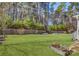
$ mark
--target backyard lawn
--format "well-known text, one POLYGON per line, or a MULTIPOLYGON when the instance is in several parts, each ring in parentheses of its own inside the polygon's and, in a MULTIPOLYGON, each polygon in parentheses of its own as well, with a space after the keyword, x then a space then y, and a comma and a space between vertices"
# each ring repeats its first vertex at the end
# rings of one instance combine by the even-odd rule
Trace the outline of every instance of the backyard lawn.
MULTIPOLYGON (((7 37, 5 41, 1 46, 0 44, 0 55, 7 56, 7 55, 10 56, 60 56, 60 55, 56 53, 48 47, 54 42, 58 42, 64 45, 68 46, 72 43, 71 38, 71 34, 41 34, 43 35, 37 34, 30 34, 28 35, 7 35, 7 37)), ((79 55, 79 54, 73 54, 75 55, 79 55)))

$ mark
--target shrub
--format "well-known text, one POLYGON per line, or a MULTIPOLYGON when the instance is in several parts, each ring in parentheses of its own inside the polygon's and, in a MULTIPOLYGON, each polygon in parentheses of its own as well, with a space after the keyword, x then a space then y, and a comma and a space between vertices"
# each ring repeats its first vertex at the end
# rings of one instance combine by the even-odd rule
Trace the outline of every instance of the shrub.
POLYGON ((62 31, 66 29, 66 26, 64 24, 61 24, 57 25, 51 25, 49 26, 49 30, 58 31, 56 30, 62 31))
POLYGON ((36 27, 36 26, 33 22, 32 20, 27 17, 27 18, 24 19, 23 24, 25 24, 28 29, 35 29, 36 27))
POLYGON ((1 27, 6 27, 7 28, 11 26, 12 24, 12 20, 10 16, 6 15, 5 16, 4 15, 2 19, 0 19, 0 27, 3 26, 1 27))
POLYGON ((23 22, 24 21, 18 20, 15 21, 11 24, 13 25, 9 27, 12 28, 17 29, 26 27, 25 23, 24 25, 23 22))
POLYGON ((36 23, 35 26, 36 24, 36 29, 39 30, 44 30, 44 25, 40 23, 36 23))
POLYGON ((44 28, 43 24, 39 23, 33 23, 33 21, 27 17, 27 18, 24 19, 24 24, 28 24, 26 26, 30 29, 35 29, 40 30, 44 30, 44 28))
POLYGON ((65 30, 66 29, 65 25, 61 24, 59 25, 58 26, 58 30, 65 30))

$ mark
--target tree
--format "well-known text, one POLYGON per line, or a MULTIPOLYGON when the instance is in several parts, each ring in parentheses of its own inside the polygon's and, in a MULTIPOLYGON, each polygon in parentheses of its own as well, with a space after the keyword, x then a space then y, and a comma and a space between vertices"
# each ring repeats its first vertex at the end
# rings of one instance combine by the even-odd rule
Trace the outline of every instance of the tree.
POLYGON ((0 41, 1 44, 3 40, 4 41, 5 38, 5 34, 4 30, 6 27, 6 17, 5 10, 8 8, 9 4, 10 3, 4 3, 6 2, 2 3, 1 1, 0 6, 0 34, 1 35, 0 38, 1 36, 0 41))
POLYGON ((5 17, 6 16, 5 13, 5 9, 7 9, 9 5, 9 3, 0 3, 0 19, 1 25, 1 29, 4 35, 4 31, 2 30, 4 30, 6 26, 6 22, 5 17))

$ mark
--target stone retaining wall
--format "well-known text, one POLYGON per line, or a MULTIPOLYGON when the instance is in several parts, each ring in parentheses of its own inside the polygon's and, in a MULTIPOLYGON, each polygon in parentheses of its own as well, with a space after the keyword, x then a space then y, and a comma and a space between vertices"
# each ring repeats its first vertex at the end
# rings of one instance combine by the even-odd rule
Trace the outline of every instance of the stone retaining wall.
MULTIPOLYGON (((5 34, 42 34, 47 32, 43 30, 35 30, 23 29, 5 29, 4 32, 5 30, 5 34)), ((50 33, 65 33, 65 31, 50 31, 50 33)))

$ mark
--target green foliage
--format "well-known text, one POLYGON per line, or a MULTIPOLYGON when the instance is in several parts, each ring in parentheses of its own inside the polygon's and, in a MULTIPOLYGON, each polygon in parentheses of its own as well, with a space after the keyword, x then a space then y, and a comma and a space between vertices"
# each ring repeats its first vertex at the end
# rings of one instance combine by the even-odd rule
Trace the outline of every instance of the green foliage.
POLYGON ((30 19, 28 18, 26 18, 22 20, 17 19, 17 20, 12 21, 11 26, 9 24, 8 28, 13 28, 18 29, 23 28, 28 29, 32 26, 30 25, 33 25, 30 19))
POLYGON ((36 24, 36 29, 39 30, 44 30, 44 25, 40 23, 36 23, 35 26, 36 24))
POLYGON ((27 28, 28 27, 30 29, 34 29, 35 27, 35 25, 32 20, 27 17, 23 20, 23 24, 25 24, 27 28))
POLYGON ((4 27, 5 28, 11 26, 12 22, 11 17, 7 16, 9 15, 5 15, 1 17, 0 22, 0 27, 4 27))
MULTIPOLYGON (((9 16, 6 16, 5 19, 5 24, 7 28, 22 29, 33 29, 40 30, 44 30, 44 25, 42 23, 36 22, 38 23, 32 23, 34 22, 30 19, 28 17, 22 20, 20 20, 18 19, 13 21, 9 16)), ((65 30, 67 28, 62 24, 58 25, 52 25, 48 26, 49 30, 65 30)), ((1 24, 1 23, 0 22, 0 24, 1 24)))
POLYGON ((49 26, 49 30, 57 31, 57 30, 61 31, 66 30, 66 29, 65 25, 61 24, 59 25, 51 25, 49 26))
POLYGON ((11 27, 12 28, 19 29, 20 28, 24 28, 25 26, 26 25, 22 23, 24 22, 20 20, 15 20, 17 21, 14 21, 11 27))
POLYGON ((12 17, 6 16, 5 20, 6 22, 6 24, 5 24, 7 28, 11 27, 13 22, 14 21, 10 18, 12 17))
POLYGON ((33 23, 33 21, 27 17, 27 18, 24 19, 23 23, 27 25, 26 26, 30 29, 33 29, 44 30, 44 28, 43 24, 39 23, 33 23))
POLYGON ((65 9, 66 7, 66 3, 64 1, 62 4, 62 1, 56 10, 56 12, 61 13, 64 7, 65 9))
POLYGON ((25 20, 20 20, 18 19, 14 21, 10 22, 11 21, 7 21, 8 27, 9 28, 13 28, 18 29, 22 28, 29 29, 33 29, 44 30, 44 28, 43 24, 39 23, 33 23, 33 21, 31 19, 27 18, 23 19, 25 20), (8 24, 8 22, 9 22, 9 23, 8 24))

